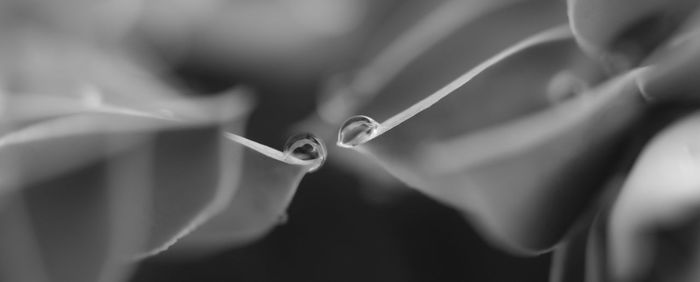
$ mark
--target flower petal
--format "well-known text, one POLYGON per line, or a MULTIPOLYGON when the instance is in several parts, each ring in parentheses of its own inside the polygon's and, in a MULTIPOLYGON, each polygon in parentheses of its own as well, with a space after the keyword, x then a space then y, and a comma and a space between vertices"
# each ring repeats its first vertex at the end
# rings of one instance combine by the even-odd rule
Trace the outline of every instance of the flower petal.
POLYGON ((700 25, 700 16, 696 15, 691 21, 662 48, 651 56, 645 63, 651 66, 653 70, 647 73, 639 79, 640 88, 647 99, 654 102, 683 101, 687 101, 696 102, 700 100, 700 83, 693 74, 700 72, 700 37, 698 33, 698 28, 700 25))
MULTIPOLYGON (((678 281, 693 281, 698 279, 697 268, 700 262, 697 249, 673 249, 672 244, 687 244, 695 248, 699 245, 697 239, 698 215, 697 211, 700 206, 700 114, 696 113, 675 123, 657 135, 646 147, 637 162, 625 184, 609 218, 608 242, 610 259, 611 276, 622 281, 631 281, 652 275, 671 275, 691 279, 678 281), (659 265, 667 260, 680 263, 675 265, 659 265), (664 274, 663 268, 669 266, 675 270, 664 274)), ((667 281, 673 277, 656 277, 667 281)))
MULTIPOLYGON (((369 53, 354 73, 339 75, 330 80, 320 100, 317 114, 308 118, 305 124, 298 126, 301 130, 314 132, 324 139, 335 138, 337 127, 351 114, 366 114, 378 118, 384 118, 408 106, 413 102, 422 98, 425 94, 438 88, 467 69, 474 66, 500 50, 542 29, 565 22, 565 8, 562 1, 483 0, 461 1, 450 0, 438 3, 420 3, 421 13, 425 5, 432 5, 425 15, 412 11, 405 12, 410 20, 390 19, 397 22, 386 26, 387 32, 378 34, 375 44, 382 47, 378 52, 369 53), (483 36, 490 33, 497 36, 483 36)), ((332 156, 330 162, 356 172, 360 177, 390 184, 393 179, 375 165, 343 150, 329 148, 332 156)))
POLYGON ((565 8, 560 1, 537 1, 500 0, 496 1, 448 1, 437 7, 423 19, 406 30, 374 57, 365 60, 368 61, 345 80, 337 78, 319 105, 319 114, 326 122, 338 125, 349 115, 364 114, 383 119, 419 100, 427 93, 437 89, 459 75, 465 70, 473 67, 492 56, 500 50, 512 45, 534 33, 555 25, 565 23, 563 13, 565 8), (484 34, 493 34, 496 36, 484 36, 484 34))
POLYGON ((284 153, 259 145, 250 148, 249 141, 237 136, 230 135, 227 146, 240 150, 242 146, 244 153, 241 178, 236 193, 229 196, 227 208, 220 212, 210 220, 185 238, 176 248, 187 253, 203 253, 233 247, 261 237, 277 225, 282 224, 287 220, 286 210, 290 203, 302 178, 308 173, 318 168, 325 157, 325 149, 322 143, 314 143, 323 154, 310 161, 295 160, 284 157, 284 153), (258 150, 261 148, 268 152, 273 152, 273 157, 258 150))
MULTIPOLYGON (((393 174, 411 186, 451 206, 474 215, 474 221, 492 241, 512 251, 531 253, 546 250, 558 242, 605 180, 611 158, 622 134, 640 118, 645 105, 637 89, 635 81, 639 71, 615 79, 611 82, 561 101, 546 96, 552 77, 564 70, 574 73, 574 84, 595 80, 597 72, 579 51, 566 30, 554 29, 537 35, 502 53, 464 75, 431 96, 378 125, 378 129, 354 148, 378 162, 393 174)), ((577 93, 577 88, 562 87, 577 93)))
POLYGON ((568 0, 569 17, 570 23, 578 42, 585 51, 594 57, 603 60, 617 70, 628 69, 635 66, 673 34, 673 33, 697 7, 698 2, 694 0, 621 0, 617 1, 597 0, 568 0))
MULTIPOLYGON (((28 236, 8 251, 9 257, 0 259, 1 269, 9 268, 9 279, 33 278, 25 270, 37 271, 37 281, 107 281, 124 275, 123 268, 127 258, 135 253, 160 249, 212 215, 226 202, 219 200, 220 196, 232 193, 242 152, 228 152, 223 158, 221 132, 224 127, 233 130, 242 128, 248 103, 239 95, 232 93, 220 97, 207 99, 161 99, 156 103, 138 106, 145 111, 109 104, 92 105, 61 96, 17 95, 8 98, 10 110, 16 104, 26 109, 46 108, 49 114, 31 117, 31 113, 12 110, 6 111, 0 143, 0 173, 3 177, 0 186, 0 205, 3 229, 8 231, 7 240, 28 236), (12 256, 27 252, 22 261, 12 262, 12 256), (60 101, 58 110, 51 108, 53 101, 60 101), (8 119, 22 119, 15 122, 8 119)), ((2 246, 13 242, 3 240, 2 246)))
MULTIPOLYGON (((12 178, 3 178, 3 192, 0 198, 0 219, 1 223, 0 245, 3 250, 0 259, 1 278, 14 281, 112 281, 124 275, 124 259, 139 249, 146 234, 148 206, 149 192, 149 163, 148 136, 137 132, 125 132, 118 127, 123 123, 144 122, 143 118, 121 118, 113 116, 81 115, 34 126, 18 133, 32 133, 32 129, 41 127, 50 133, 69 128, 61 125, 76 126, 84 131, 77 133, 54 134, 50 136, 25 136, 23 142, 3 142, 0 152, 3 157, 2 173, 12 178), (64 169, 59 173, 50 170, 51 164, 58 165, 64 159, 71 164, 71 169, 64 169), (35 178, 33 164, 44 165, 39 168, 40 175, 35 178), (77 162, 71 159, 72 154, 86 154, 77 162), (90 130, 90 124, 100 124, 100 130, 90 130), (118 126, 105 130, 111 125, 105 119, 118 126)), ((13 134, 3 136, 3 141, 12 140, 13 134)), ((45 130, 33 130, 39 133, 45 130)))

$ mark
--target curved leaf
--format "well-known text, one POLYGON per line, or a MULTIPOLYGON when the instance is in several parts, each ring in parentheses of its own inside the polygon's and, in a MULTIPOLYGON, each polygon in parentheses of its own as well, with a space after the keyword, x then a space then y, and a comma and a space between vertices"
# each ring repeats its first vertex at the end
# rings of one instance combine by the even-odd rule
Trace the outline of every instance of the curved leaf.
POLYGON ((611 272, 613 278, 622 281, 635 281, 639 279, 651 277, 653 281, 694 281, 700 278, 697 270, 700 265, 700 253, 698 249, 698 211, 700 205, 700 115, 696 113, 677 122, 657 135, 646 147, 637 162, 625 184, 608 220, 609 231, 607 231, 611 272))
POLYGON ((586 212, 574 227, 563 242, 554 249, 550 274, 550 282, 579 281, 591 282, 602 281, 607 281, 607 259, 606 234, 607 230, 606 221, 612 205, 620 190, 625 177, 623 172, 610 178, 607 182, 603 191, 588 208, 586 212))
POLYGON ((587 233, 585 228, 583 232, 575 232, 573 236, 570 237, 553 249, 552 261, 550 268, 549 282, 585 282, 585 256, 587 233))
POLYGON ((579 51, 567 30, 559 28, 547 31, 526 40, 490 59, 420 102, 379 124, 348 130, 348 123, 341 131, 338 143, 342 146, 353 147, 383 165, 390 172, 408 184, 433 197, 473 216, 474 221, 491 240, 512 251, 531 253, 546 250, 558 242, 604 181, 616 147, 624 131, 635 123, 642 114, 645 105, 637 90, 635 79, 640 72, 633 72, 600 87, 579 93, 591 81, 596 81, 597 72, 579 51), (552 87, 565 72, 566 87, 552 87))
POLYGON ((674 33, 678 28, 695 9, 699 3, 694 0, 619 0, 615 1, 601 0, 567 0, 570 24, 578 42, 584 50, 596 58, 601 58, 617 70, 628 69, 636 65, 674 33))
MULTIPOLYGON (((102 159, 40 181, 27 181, 20 190, 14 190, 0 197, 0 278, 4 281, 32 281, 45 282, 64 281, 68 282, 117 281, 124 277, 124 258, 138 250, 147 232, 143 214, 148 213, 149 188, 144 180, 148 179, 147 150, 138 149, 106 159, 102 159)), ((143 143, 143 136, 122 134, 117 138, 96 135, 82 137, 93 140, 91 149, 111 150, 110 142, 143 143)), ((52 140, 60 142, 78 141, 75 146, 85 145, 86 141, 59 137, 52 140)), ((24 155, 14 159, 23 159, 30 156, 24 155)), ((31 178, 31 170, 24 171, 31 178)), ((16 169, 21 164, 14 163, 16 169)))
POLYGON ((206 223, 187 236, 177 247, 188 253, 198 253, 233 247, 259 238, 276 226, 283 223, 287 220, 286 210, 290 203, 302 178, 308 173, 317 169, 324 162, 326 155, 325 147, 321 141, 312 136, 303 135, 291 138, 283 153, 233 134, 227 134, 227 146, 239 149, 243 147, 243 155, 242 172, 237 192, 225 199, 228 203, 227 208, 221 211, 206 223))
POLYGON ((339 77, 334 80, 320 103, 319 114, 329 124, 338 124, 349 115, 358 114, 370 115, 379 118, 387 118, 392 114, 408 106, 414 101, 422 98, 424 94, 440 87, 455 77, 501 50, 538 31, 565 22, 563 14, 565 8, 560 1, 541 1, 500 0, 496 1, 448 1, 438 6, 419 21, 405 30, 377 54, 369 59, 356 71, 343 80, 339 77), (496 36, 484 36, 484 34, 493 34, 496 36))
MULTIPOLYGON (((647 73, 639 79, 640 88, 647 99, 654 102, 671 101, 699 101, 699 96, 700 84, 693 74, 700 72, 700 38, 698 35, 698 23, 686 25, 683 30, 671 39, 669 44, 666 45, 647 60, 646 64, 650 65, 652 70, 647 73)), ((700 15, 693 18, 695 22, 700 21, 700 15)))
MULTIPOLYGON (((481 62, 498 51, 536 32, 553 25, 565 22, 565 7, 561 1, 484 0, 448 0, 435 5, 422 15, 412 11, 406 13, 411 20, 391 19, 398 22, 388 28, 387 32, 378 34, 375 44, 382 47, 379 51, 368 55, 352 73, 338 75, 329 82, 326 90, 320 98, 317 114, 298 127, 304 131, 316 132, 322 139, 333 139, 337 128, 344 119, 353 114, 366 114, 378 118, 383 118, 404 108, 423 97, 428 92, 438 88, 467 69, 481 62), (483 36, 491 33, 495 36, 483 36)), ((356 172, 361 177, 384 183, 391 183, 393 179, 375 165, 343 150, 329 148, 332 156, 330 162, 356 172)))
POLYGON ((0 258, 0 266, 12 281, 111 281, 125 274, 117 266, 124 266, 127 257, 147 249, 158 248, 213 213, 218 208, 216 198, 234 185, 219 182, 235 182, 235 174, 219 171, 237 171, 240 152, 226 156, 229 163, 220 162, 220 132, 223 127, 240 128, 248 104, 241 96, 232 94, 205 100, 179 99, 161 99, 156 102, 127 107, 102 102, 94 104, 64 96, 17 95, 6 97, 8 106, 3 119, 0 141, 0 173, 3 177, 0 183, 0 203, 3 231, 0 244, 6 252, 0 258), (31 115, 38 108, 47 111, 36 116, 31 115), (26 236, 18 243, 13 242, 19 236, 26 236), (13 256, 24 258, 13 262, 13 256), (36 272, 36 277, 24 271, 36 272))

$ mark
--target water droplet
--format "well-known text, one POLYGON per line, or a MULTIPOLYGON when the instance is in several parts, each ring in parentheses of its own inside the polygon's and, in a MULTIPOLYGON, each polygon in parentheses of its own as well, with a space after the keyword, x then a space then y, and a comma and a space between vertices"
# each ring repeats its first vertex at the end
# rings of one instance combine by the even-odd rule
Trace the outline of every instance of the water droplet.
POLYGON ((284 152, 302 160, 318 160, 316 165, 312 167, 308 172, 312 172, 318 169, 325 161, 327 154, 325 146, 321 140, 312 134, 304 133, 289 138, 284 147, 284 152))
POLYGON ((277 219, 277 224, 279 225, 283 225, 289 222, 289 217, 287 213, 282 213, 284 214, 279 215, 277 219))
POLYGON ((374 137, 380 124, 368 116, 357 115, 359 116, 354 116, 346 120, 341 127, 339 131, 337 145, 346 148, 352 148, 365 142, 374 137))

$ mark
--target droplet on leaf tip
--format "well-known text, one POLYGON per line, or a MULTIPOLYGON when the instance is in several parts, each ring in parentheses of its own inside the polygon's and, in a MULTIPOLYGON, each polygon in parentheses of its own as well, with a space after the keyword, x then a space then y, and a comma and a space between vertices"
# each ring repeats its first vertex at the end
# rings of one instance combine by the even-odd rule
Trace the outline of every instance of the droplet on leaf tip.
POLYGON ((351 148, 361 144, 369 140, 375 136, 379 127, 379 123, 367 116, 357 115, 359 116, 354 116, 346 120, 342 125, 339 131, 338 136, 337 145, 344 148, 351 148))
POLYGON ((285 144, 284 149, 284 153, 301 160, 316 160, 316 164, 308 172, 313 172, 322 166, 325 161, 327 154, 325 146, 321 140, 312 134, 306 133, 291 136, 285 144))

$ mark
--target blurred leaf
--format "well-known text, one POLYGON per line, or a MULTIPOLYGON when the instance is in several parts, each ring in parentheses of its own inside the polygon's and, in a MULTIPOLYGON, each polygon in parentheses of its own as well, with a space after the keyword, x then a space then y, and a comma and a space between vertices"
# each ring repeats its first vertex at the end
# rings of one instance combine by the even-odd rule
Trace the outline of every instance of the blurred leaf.
POLYGON ((607 230, 606 221, 611 206, 617 196, 626 176, 626 168, 623 164, 621 171, 608 179, 603 192, 588 206, 586 211, 577 222, 563 242, 554 249, 550 274, 550 282, 556 282, 583 281, 587 282, 606 281, 607 265, 607 258, 606 235, 607 230))
MULTIPOLYGON (((149 169, 147 147, 142 146, 109 158, 102 158, 52 177, 39 180, 31 179, 32 169, 21 166, 27 162, 13 162, 15 172, 27 179, 20 190, 14 189, 0 197, 0 249, 0 278, 4 281, 115 281, 123 276, 124 259, 136 251, 146 234, 143 214, 148 212, 149 187, 146 182, 149 169)), ((43 146, 52 146, 45 143, 71 143, 86 149, 88 154, 96 150, 107 152, 114 149, 109 146, 115 143, 142 143, 145 136, 137 134, 123 134, 109 137, 109 133, 92 133, 84 133, 79 139, 74 136, 46 138, 41 141, 43 146)), ((50 158, 54 155, 42 155, 48 151, 40 150, 34 155, 15 155, 14 161, 23 161, 29 158, 50 158)), ((4 145, 1 152, 9 149, 4 145)))
MULTIPOLYGON (((315 137, 304 137, 319 155, 308 155, 309 159, 304 158, 300 159, 300 155, 295 155, 293 148, 287 148, 281 152, 235 135, 228 135, 227 146, 239 150, 243 147, 244 153, 241 178, 238 184, 238 190, 227 198, 228 207, 185 238, 182 243, 175 246, 188 253, 207 252, 228 248, 240 245, 261 237, 277 225, 285 223, 287 219, 286 209, 290 204, 299 183, 305 174, 318 168, 325 158, 325 146, 315 137)), ((309 148, 298 148, 303 151, 309 148)))
POLYGON ((694 74, 700 72, 700 37, 698 33, 698 27, 700 27, 700 15, 695 15, 680 31, 669 40, 669 42, 652 55, 645 63, 651 66, 653 71, 647 73, 639 79, 640 88, 645 96, 651 101, 660 102, 667 101, 689 101, 697 103, 700 99, 700 84, 694 74))
POLYGON ((569 18, 570 24, 578 42, 585 51, 594 57, 603 60, 616 70, 625 70, 635 66, 673 34, 696 8, 699 2, 694 0, 620 0, 616 1, 600 0, 568 0, 569 18))
POLYGON ((550 268, 550 273, 549 282, 585 282, 585 255, 587 232, 582 232, 580 231, 575 233, 559 245, 553 249, 552 261, 550 268))
POLYGON ((353 114, 364 114, 383 119, 421 99, 425 94, 439 88, 468 69, 475 66, 496 53, 534 33, 566 21, 563 14, 565 8, 560 1, 541 1, 500 0, 496 1, 446 1, 420 21, 406 28, 395 41, 386 44, 385 48, 374 57, 365 59, 366 63, 345 80, 336 79, 320 106, 319 113, 326 122, 338 124, 346 117, 353 114), (482 36, 489 33, 495 36, 482 36))
POLYGON ((696 113, 677 122, 657 135, 644 150, 623 187, 620 195, 612 210, 609 220, 608 242, 612 277, 621 281, 636 281, 652 278, 652 281, 697 281, 700 277, 697 270, 700 265, 700 253, 698 249, 698 212, 700 205, 700 115, 696 113))
MULTIPOLYGON (((155 136, 153 147, 153 173, 151 183, 153 191, 153 217, 150 235, 145 248, 150 255, 164 250, 208 219, 226 206, 227 200, 235 191, 240 173, 243 154, 241 149, 227 146, 221 136, 223 124, 213 124, 209 126, 164 131, 155 136)), ((245 119, 236 119, 224 123, 227 130, 242 131, 245 119)))
POLYGON ((184 0, 143 0, 144 4, 136 30, 143 40, 158 46, 160 55, 166 54, 170 57, 192 56, 197 63, 210 64, 215 65, 218 70, 224 69, 238 73, 242 72, 265 76, 308 78, 329 66, 329 62, 335 61, 354 45, 355 34, 367 18, 368 7, 385 4, 364 0, 293 0, 257 1, 235 0, 231 1, 209 0, 194 1, 184 0))
POLYGON ((0 142, 0 173, 3 177, 0 186, 0 213, 2 221, 0 272, 12 281, 114 281, 125 274, 121 270, 129 257, 144 250, 159 249, 211 215, 223 204, 218 198, 234 187, 236 173, 239 168, 240 150, 222 157, 220 129, 241 129, 249 102, 231 92, 220 97, 196 100, 180 98, 162 99, 150 104, 135 103, 142 111, 111 103, 77 100, 62 95, 52 96, 14 94, 6 98, 7 106, 4 112, 0 142), (37 109, 47 109, 43 115, 37 109))
POLYGON ((143 124, 143 118, 94 115, 79 115, 37 125, 3 136, 0 152, 3 157, 3 174, 12 178, 3 178, 3 193, 0 205, 2 224, 0 267, 3 280, 16 281, 112 281, 124 274, 116 269, 122 266, 124 258, 137 250, 146 234, 143 214, 148 212, 149 188, 145 182, 148 178, 147 135, 124 132, 122 125, 136 121, 143 124), (51 173, 50 165, 60 165, 60 159, 72 163, 71 157, 64 154, 73 154, 82 159, 79 163, 73 163, 72 169, 64 169, 59 173, 51 173), (80 128, 80 132, 67 132, 68 126, 80 128), (115 128, 107 129, 110 124, 104 121, 114 122, 115 128), (40 173, 34 178, 35 169, 40 173), (48 136, 39 133, 48 132, 48 136))
POLYGON ((449 205, 469 214, 487 237, 502 247, 521 253, 537 253, 550 248, 559 241, 598 190, 607 175, 621 137, 641 116, 644 105, 635 83, 638 71, 615 79, 599 87, 586 91, 587 85, 597 79, 598 71, 578 50, 569 33, 560 28, 540 33, 493 57, 422 101, 378 125, 375 133, 368 132, 356 149, 377 161, 393 174, 411 186, 449 205))
MULTIPOLYGON (((299 128, 316 133, 322 138, 329 140, 336 138, 337 128, 344 119, 353 114, 365 114, 377 118, 386 118, 424 97, 426 93, 432 92, 472 67, 503 49, 532 34, 548 27, 566 22, 564 4, 560 1, 484 0, 449 0, 436 3, 419 2, 420 7, 404 7, 412 11, 403 11, 408 15, 397 20, 392 18, 384 33, 379 34, 373 45, 381 46, 380 51, 367 54, 353 73, 339 75, 331 80, 321 99, 317 114, 307 119, 299 128)), ((362 178, 385 184, 391 183, 391 179, 373 163, 362 159, 344 150, 329 148, 332 157, 330 162, 356 172, 362 178)))

